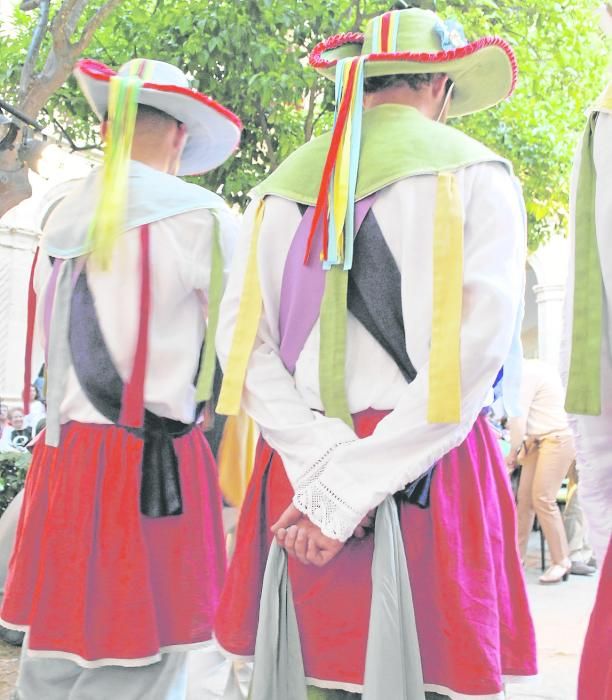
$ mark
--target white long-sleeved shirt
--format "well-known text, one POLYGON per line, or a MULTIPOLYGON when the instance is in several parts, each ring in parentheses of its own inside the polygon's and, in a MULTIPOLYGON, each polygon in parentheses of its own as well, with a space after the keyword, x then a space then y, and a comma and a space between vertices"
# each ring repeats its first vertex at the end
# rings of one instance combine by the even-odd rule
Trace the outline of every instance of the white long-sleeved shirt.
MULTIPOLYGON (((354 317, 348 315, 346 369, 346 387, 350 411, 354 413, 370 408, 390 410, 370 437, 358 440, 353 430, 341 421, 321 415, 322 406, 319 389, 319 323, 315 325, 299 357, 294 377, 285 369, 279 356, 279 306, 284 263, 301 215, 295 202, 268 196, 260 234, 258 254, 263 311, 253 352, 249 360, 242 404, 259 425, 266 440, 280 454, 295 492, 294 503, 329 536, 342 540, 348 539, 365 513, 421 474, 467 436, 509 351, 517 313, 523 296, 526 247, 523 204, 515 181, 501 164, 491 163, 472 166, 457 173, 465 214, 464 286, 461 345, 462 420, 460 424, 432 424, 427 422, 429 348, 432 322, 432 272, 434 208, 437 178, 429 175, 417 176, 397 182, 380 191, 372 209, 402 274, 402 300, 407 352, 419 374, 409 386, 389 356, 354 317)), ((243 237, 239 242, 222 307, 217 346, 222 365, 227 359, 240 298, 256 202, 245 213, 243 237)))
MULTIPOLYGON (((208 290, 211 266, 211 248, 214 220, 209 209, 196 209, 169 216, 160 208, 158 219, 150 223, 151 303, 148 350, 144 396, 146 408, 158 415, 189 423, 194 419, 195 397, 194 381, 206 326, 208 290)), ((140 304, 140 265, 139 228, 131 228, 118 238, 109 269, 104 271, 89 258, 86 264, 88 284, 93 297, 100 326, 116 368, 124 382, 130 378, 136 345, 140 304)), ((87 399, 77 379, 74 369, 70 364, 60 414, 61 424, 72 420, 88 423, 109 423, 87 399)), ((96 202, 96 179, 92 177, 85 181, 55 209, 46 225, 54 230, 64 222, 74 221, 75 208, 82 202, 96 202)), ((45 342, 43 325, 45 293, 51 269, 48 256, 44 254, 44 232, 43 245, 36 270, 37 311, 38 327, 45 342)), ((228 208, 218 210, 221 243, 226 264, 229 259, 236 235, 237 222, 228 208)), ((131 183, 131 187, 143 187, 146 194, 157 176, 157 172, 141 163, 131 162, 131 175, 137 175, 137 184, 131 183)), ((85 219, 93 214, 93 207, 84 205, 76 220, 85 219)), ((168 187, 175 181, 180 188, 178 179, 168 178, 168 187)))

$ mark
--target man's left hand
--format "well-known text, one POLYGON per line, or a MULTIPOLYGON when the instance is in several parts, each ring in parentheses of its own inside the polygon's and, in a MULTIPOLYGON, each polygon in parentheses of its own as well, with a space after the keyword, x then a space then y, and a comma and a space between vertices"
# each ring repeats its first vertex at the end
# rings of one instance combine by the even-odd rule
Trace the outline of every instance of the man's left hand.
POLYGON ((344 543, 324 535, 318 526, 291 504, 285 511, 271 529, 280 545, 285 549, 290 556, 294 556, 302 563, 306 565, 313 564, 317 566, 323 566, 328 563, 341 551, 344 543))

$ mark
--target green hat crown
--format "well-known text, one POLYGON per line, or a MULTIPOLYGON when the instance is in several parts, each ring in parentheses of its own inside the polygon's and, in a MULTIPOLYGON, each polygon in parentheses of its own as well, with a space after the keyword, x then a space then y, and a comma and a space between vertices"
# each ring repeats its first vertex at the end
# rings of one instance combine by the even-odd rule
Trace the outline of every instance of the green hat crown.
POLYGON ((393 25, 397 23, 396 32, 390 43, 395 44, 388 51, 403 53, 407 52, 421 54, 433 54, 462 47, 467 44, 461 25, 451 19, 445 22, 433 11, 411 8, 387 13, 368 22, 364 35, 364 42, 362 48, 362 55, 385 52, 380 41, 380 32, 387 16, 387 24, 393 25))

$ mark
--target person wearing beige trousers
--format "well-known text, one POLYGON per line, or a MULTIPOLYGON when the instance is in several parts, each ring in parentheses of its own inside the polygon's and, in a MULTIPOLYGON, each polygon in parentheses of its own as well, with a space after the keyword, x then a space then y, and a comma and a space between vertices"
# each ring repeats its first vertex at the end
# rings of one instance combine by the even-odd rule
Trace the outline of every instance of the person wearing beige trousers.
POLYGON ((541 360, 524 360, 521 387, 522 416, 510 420, 512 449, 507 460, 509 468, 519 463, 522 467, 517 499, 518 531, 518 543, 521 559, 525 560, 529 536, 536 514, 549 548, 551 557, 551 566, 540 578, 540 583, 555 583, 566 580, 571 569, 568 541, 560 511, 556 500, 557 494, 575 458, 575 444, 563 406, 564 400, 564 391, 557 369, 541 360))

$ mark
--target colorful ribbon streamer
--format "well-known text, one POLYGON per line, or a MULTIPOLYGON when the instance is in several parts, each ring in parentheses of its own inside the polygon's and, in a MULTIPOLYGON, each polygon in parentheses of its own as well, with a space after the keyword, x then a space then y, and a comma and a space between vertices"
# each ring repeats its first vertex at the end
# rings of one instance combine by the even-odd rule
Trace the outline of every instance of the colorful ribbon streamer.
POLYGON ((576 198, 575 243, 575 270, 572 347, 565 409, 570 413, 589 415, 601 415, 601 390, 600 379, 603 307, 603 283, 597 241, 595 213, 596 182, 593 158, 593 136, 596 114, 592 114, 583 137, 581 149, 581 159, 576 198))
POLYGON ((150 66, 146 60, 134 63, 128 76, 112 76, 109 83, 108 122, 102 178, 102 190, 89 232, 89 241, 94 257, 103 269, 108 268, 117 237, 123 232, 125 218, 129 165, 137 113, 139 92, 150 66))
POLYGON ((456 176, 452 173, 439 173, 434 220, 433 263, 433 300, 432 333, 429 366, 429 384, 428 421, 432 423, 459 423, 461 418, 461 383, 460 340, 463 290, 463 237, 464 229, 463 208, 456 176))
POLYGON ((321 305, 320 320, 320 364, 319 368, 320 394, 326 416, 340 418, 349 426, 354 427, 347 400, 345 384, 345 367, 347 324, 347 305, 348 271, 339 266, 333 266, 326 274, 326 285, 321 305))
POLYGON ((223 415, 237 415, 240 410, 240 405, 247 367, 257 333, 262 310, 262 298, 258 272, 258 247, 260 231, 263 219, 265 207, 264 200, 260 200, 256 212, 240 303, 222 386, 216 411, 223 415))

